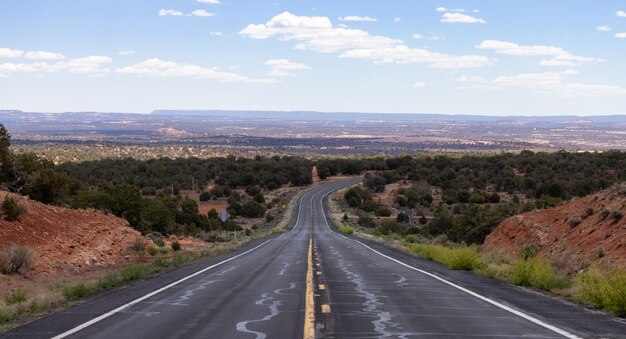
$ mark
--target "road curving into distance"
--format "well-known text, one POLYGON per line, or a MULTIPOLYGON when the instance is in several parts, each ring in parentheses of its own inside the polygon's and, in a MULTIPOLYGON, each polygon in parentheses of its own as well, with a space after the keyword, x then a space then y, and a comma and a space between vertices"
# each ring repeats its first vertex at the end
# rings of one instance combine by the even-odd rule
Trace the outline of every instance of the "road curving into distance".
POLYGON ((302 195, 291 229, 281 235, 257 241, 231 253, 218 256, 125 287, 100 294, 79 305, 4 333, 0 337, 23 338, 277 338, 407 338, 430 337, 460 338, 517 337, 550 338, 626 337, 626 323, 619 319, 495 280, 477 276, 470 272, 451 271, 440 265, 373 242, 339 234, 332 229, 331 220, 325 212, 324 199, 333 191, 360 182, 359 177, 315 186, 302 195))

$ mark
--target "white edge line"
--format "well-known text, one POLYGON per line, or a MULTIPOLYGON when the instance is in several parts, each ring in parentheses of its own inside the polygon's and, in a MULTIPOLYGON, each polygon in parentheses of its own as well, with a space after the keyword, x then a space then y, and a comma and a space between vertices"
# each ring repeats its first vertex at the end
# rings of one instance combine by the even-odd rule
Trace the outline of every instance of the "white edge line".
POLYGON ((320 201, 324 221, 331 232, 344 238, 355 242, 363 246, 373 252, 392 261, 408 268, 426 275, 475 297, 504 310, 516 315, 540 326, 550 330, 567 338, 574 339, 583 339, 576 335, 549 324, 529 315, 503 304, 465 288, 440 277, 431 273, 405 263, 392 257, 386 255, 372 248, 358 240, 349 238, 332 230, 328 222, 324 209, 323 201, 331 192, 325 194, 320 201))
MULTIPOLYGON (((288 233, 283 233, 282 235, 276 238, 270 239, 260 244, 255 247, 237 255, 205 268, 154 291, 114 309, 67 331, 53 337, 51 339, 61 339, 67 337, 80 331, 134 305, 162 292, 187 280, 212 269, 235 259, 251 252, 261 247, 269 242, 282 237, 288 233)), ((297 228, 300 217, 302 199, 313 190, 309 190, 301 196, 298 205, 298 212, 296 222, 293 228, 289 233, 293 232, 297 228)))

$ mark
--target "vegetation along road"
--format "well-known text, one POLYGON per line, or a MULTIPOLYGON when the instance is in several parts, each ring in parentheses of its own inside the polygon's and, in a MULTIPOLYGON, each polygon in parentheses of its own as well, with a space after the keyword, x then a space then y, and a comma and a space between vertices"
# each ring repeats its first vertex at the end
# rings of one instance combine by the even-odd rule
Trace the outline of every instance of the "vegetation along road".
POLYGON ((328 194, 343 187, 357 183, 361 179, 349 179, 313 187, 302 196, 292 228, 283 234, 258 241, 231 253, 206 260, 127 287, 103 293, 82 304, 7 332, 0 336, 34 338, 164 338, 310 338, 317 337, 328 338, 515 337, 555 338, 626 337, 626 324, 622 320, 525 289, 463 271, 451 271, 443 266, 376 243, 341 234, 333 230, 323 202, 328 194))

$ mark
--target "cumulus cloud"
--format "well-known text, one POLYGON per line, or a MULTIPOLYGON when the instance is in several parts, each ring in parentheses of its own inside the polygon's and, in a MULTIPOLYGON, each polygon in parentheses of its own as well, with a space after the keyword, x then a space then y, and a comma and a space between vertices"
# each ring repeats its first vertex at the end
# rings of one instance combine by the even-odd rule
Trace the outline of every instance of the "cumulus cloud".
POLYGON ((160 9, 158 13, 159 16, 182 16, 183 14, 182 12, 175 10, 164 9, 160 9))
POLYGON ((598 26, 597 25, 596 30, 603 32, 607 32, 612 30, 611 29, 610 27, 606 25, 601 25, 603 26, 598 26))
POLYGON ((616 33, 614 36, 617 38, 626 39, 626 32, 622 32, 620 33, 616 33))
POLYGON ((416 33, 412 35, 412 38, 415 39, 420 39, 424 38, 424 36, 418 33, 416 33))
POLYGON ((328 17, 314 16, 298 16, 288 12, 283 12, 263 24, 251 24, 240 31, 240 35, 256 39, 276 38, 283 41, 292 41, 296 42, 295 48, 301 50, 310 50, 322 53, 332 53, 339 52, 341 58, 350 58, 367 59, 379 64, 390 63, 407 64, 424 63, 436 68, 460 68, 481 67, 491 64, 487 57, 475 55, 457 56, 420 49, 407 47, 401 40, 381 36, 371 35, 364 30, 334 27, 328 17))
POLYGON ((570 67, 592 62, 603 62, 604 60, 591 57, 576 56, 559 47, 544 45, 520 45, 512 42, 492 40, 484 40, 475 48, 492 50, 500 54, 515 56, 538 56, 553 57, 550 59, 545 59, 540 62, 540 65, 545 66, 566 66, 570 67))
POLYGON ((619 17, 625 17, 626 19, 626 12, 622 11, 624 10, 620 10, 616 12, 616 15, 619 17))
POLYGON ((395 17, 393 20, 394 23, 398 23, 401 22, 401 18, 399 17, 395 17))
POLYGON ((205 10, 195 10, 188 14, 190 16, 207 17, 214 16, 214 14, 205 10))
POLYGON ((245 76, 234 73, 220 71, 216 69, 203 67, 198 65, 161 60, 157 58, 152 58, 136 64, 116 69, 117 73, 151 77, 169 78, 178 77, 183 77, 199 79, 210 79, 222 82, 266 83, 271 83, 276 81, 271 79, 252 79, 245 76))
POLYGON ((266 65, 271 66, 271 70, 267 75, 274 77, 281 77, 290 76, 294 75, 293 71, 298 70, 307 70, 311 68, 306 65, 299 63, 292 62, 286 59, 271 59, 265 62, 266 65))
POLYGON ((414 83, 413 86, 415 88, 423 88, 427 86, 425 82, 421 81, 414 83))
POLYGON ((375 18, 372 18, 368 16, 347 16, 343 17, 339 17, 338 19, 341 21, 360 22, 375 22, 379 21, 375 18))
POLYGON ((52 52, 40 51, 27 51, 24 56, 26 59, 47 60, 61 60, 65 58, 62 54, 52 52))
POLYGON ((626 88, 616 86, 596 84, 570 83, 565 82, 567 78, 579 74, 574 70, 567 70, 562 72, 549 72, 521 74, 513 76, 501 76, 496 78, 493 82, 494 85, 505 87, 511 87, 527 89, 537 92, 556 93, 565 96, 591 96, 614 95, 626 95, 626 88))
POLYGON ((481 18, 477 18, 472 16, 460 13, 456 13, 449 12, 445 13, 444 12, 441 22, 446 23, 462 23, 473 24, 477 23, 481 24, 485 24, 486 22, 485 20, 481 18))
POLYGON ((222 32, 216 31, 213 31, 209 32, 210 35, 215 36, 222 36, 225 34, 222 32))
POLYGON ((23 56, 24 52, 25 51, 6 48, 0 48, 0 58, 17 58, 23 56))

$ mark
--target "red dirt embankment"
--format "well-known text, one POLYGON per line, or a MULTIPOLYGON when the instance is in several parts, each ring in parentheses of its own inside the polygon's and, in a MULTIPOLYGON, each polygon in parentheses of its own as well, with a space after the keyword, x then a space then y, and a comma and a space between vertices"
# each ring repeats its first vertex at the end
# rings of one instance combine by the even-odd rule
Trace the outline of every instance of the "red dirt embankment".
POLYGON ((20 196, 0 191, 0 202, 8 194, 18 200, 24 211, 19 220, 14 222, 4 220, 0 218, 0 249, 4 249, 12 245, 26 245, 34 251, 32 273, 47 275, 54 272, 83 272, 93 268, 107 266, 131 260, 129 249, 135 239, 142 237, 139 232, 131 228, 126 220, 100 212, 89 210, 75 210, 45 205, 20 196))
POLYGON ((626 211, 626 186, 622 185, 548 209, 519 215, 505 220, 487 237, 482 249, 486 251, 497 251, 506 252, 516 255, 525 244, 536 244, 539 250, 539 254, 549 259, 561 269, 567 271, 573 271, 583 269, 594 263, 614 265, 626 268, 626 217, 623 216, 626 211))

